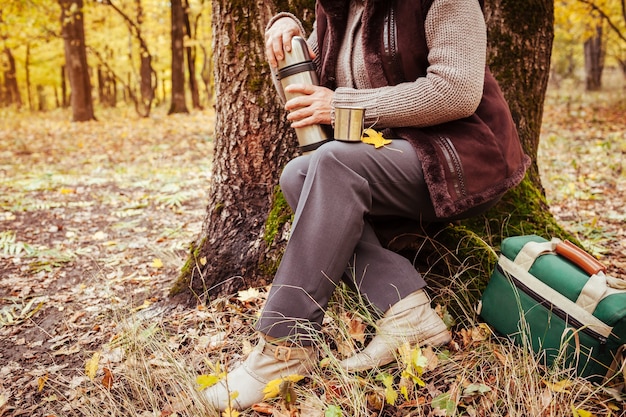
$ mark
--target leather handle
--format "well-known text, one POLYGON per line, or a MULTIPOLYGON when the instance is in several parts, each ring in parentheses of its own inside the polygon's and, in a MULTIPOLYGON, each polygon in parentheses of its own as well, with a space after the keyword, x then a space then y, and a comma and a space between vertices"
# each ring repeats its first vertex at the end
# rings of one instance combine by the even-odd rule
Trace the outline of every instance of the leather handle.
POLYGON ((572 262, 590 275, 592 275, 606 271, 606 267, 591 255, 578 247, 568 240, 559 242, 556 246, 555 252, 572 262))

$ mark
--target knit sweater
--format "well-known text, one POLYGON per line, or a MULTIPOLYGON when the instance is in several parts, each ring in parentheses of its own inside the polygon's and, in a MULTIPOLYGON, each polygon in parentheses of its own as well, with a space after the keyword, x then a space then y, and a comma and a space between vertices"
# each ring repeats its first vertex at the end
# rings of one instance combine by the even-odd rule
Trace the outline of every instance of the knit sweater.
MULTIPOLYGON (((418 127, 431 126, 469 116, 475 111, 482 97, 486 54, 486 29, 483 15, 477 0, 434 0, 425 21, 426 40, 429 48, 427 76, 413 81, 381 88, 371 88, 366 72, 363 51, 361 19, 364 7, 363 0, 352 0, 350 7, 350 17, 348 21, 348 28, 341 47, 336 75, 338 88, 334 92, 333 104, 338 107, 354 106, 366 109, 366 125, 378 128, 411 126, 418 127)), ((315 30, 307 40, 314 51, 318 52, 317 38, 315 30)), ((298 21, 292 14, 282 13, 270 20, 269 26, 280 17, 290 17, 298 21)))

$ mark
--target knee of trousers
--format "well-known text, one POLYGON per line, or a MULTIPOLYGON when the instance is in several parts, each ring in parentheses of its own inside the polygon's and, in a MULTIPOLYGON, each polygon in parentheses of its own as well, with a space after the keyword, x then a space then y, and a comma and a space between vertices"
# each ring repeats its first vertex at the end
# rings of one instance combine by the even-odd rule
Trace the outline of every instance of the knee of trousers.
POLYGON ((306 176, 306 172, 308 167, 308 157, 305 161, 301 156, 289 162, 282 171, 279 182, 281 190, 290 207, 295 210, 299 197, 301 193, 306 176))

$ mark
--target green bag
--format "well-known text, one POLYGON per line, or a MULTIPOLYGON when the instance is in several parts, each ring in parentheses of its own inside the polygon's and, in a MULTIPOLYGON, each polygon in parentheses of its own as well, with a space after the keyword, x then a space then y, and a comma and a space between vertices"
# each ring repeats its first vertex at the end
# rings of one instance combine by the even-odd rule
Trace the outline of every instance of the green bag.
POLYGON ((611 378, 618 370, 623 371, 626 336, 626 281, 604 275, 604 267, 593 257, 572 244, 555 239, 549 241, 539 236, 531 235, 506 238, 502 243, 499 261, 482 296, 478 311, 482 318, 498 332, 511 337, 517 344, 532 344, 532 348, 547 366, 557 362, 567 367, 575 367, 579 375, 596 380, 611 378))

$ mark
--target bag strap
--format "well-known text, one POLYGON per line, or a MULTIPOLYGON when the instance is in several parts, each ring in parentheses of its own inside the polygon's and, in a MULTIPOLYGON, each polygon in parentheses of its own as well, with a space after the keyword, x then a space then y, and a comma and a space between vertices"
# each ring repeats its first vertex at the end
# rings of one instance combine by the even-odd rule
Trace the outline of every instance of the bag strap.
POLYGON ((552 241, 542 242, 536 242, 532 241, 525 244, 514 259, 514 263, 522 268, 526 271, 529 271, 532 266, 539 256, 550 253, 555 253, 556 245, 558 239, 552 239, 552 241))
POLYGON ((555 237, 551 241, 543 242, 527 242, 522 248, 513 262, 528 272, 539 256, 546 254, 557 254, 567 259, 585 271, 590 277, 576 301, 577 304, 589 313, 593 313, 600 302, 608 296, 622 291, 626 291, 626 281, 609 276, 604 273, 606 267, 592 256, 569 241, 563 241, 555 237))

